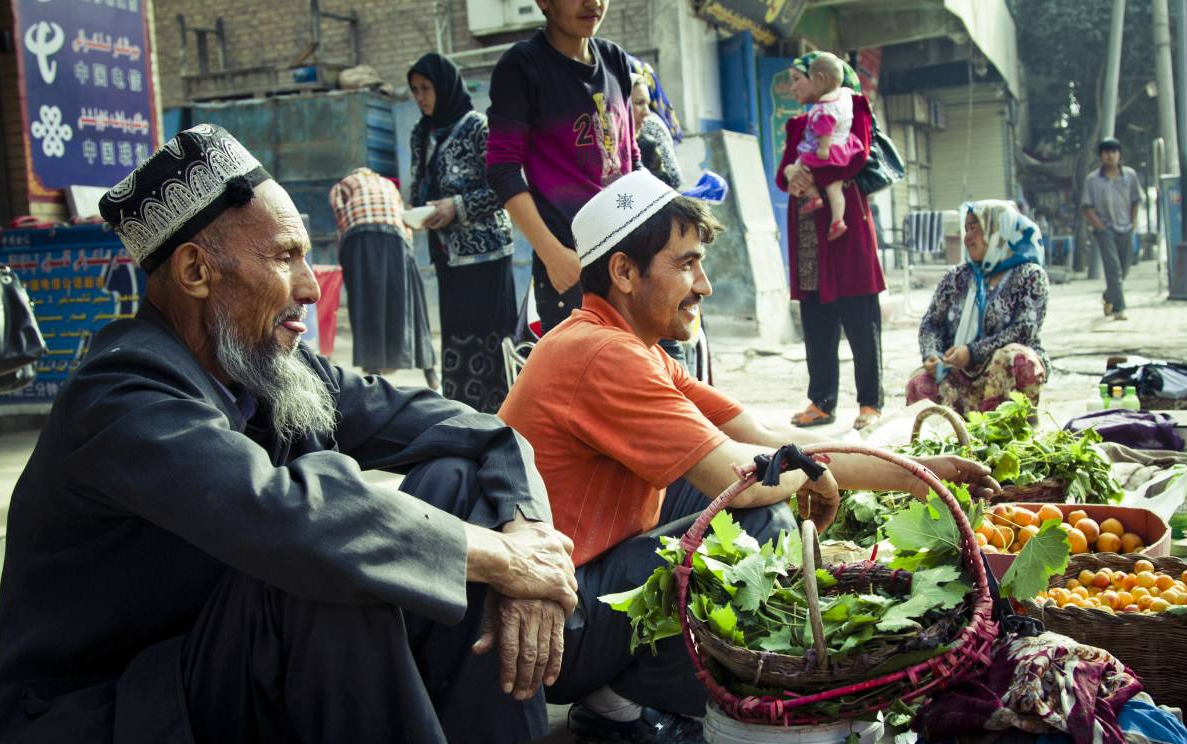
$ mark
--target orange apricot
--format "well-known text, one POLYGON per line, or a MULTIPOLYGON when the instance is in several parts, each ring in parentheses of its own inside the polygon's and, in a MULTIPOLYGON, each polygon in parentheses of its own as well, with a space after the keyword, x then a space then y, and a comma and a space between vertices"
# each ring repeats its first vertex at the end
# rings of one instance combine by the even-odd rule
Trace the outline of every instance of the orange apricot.
POLYGON ((1082 585, 1089 585, 1093 584, 1095 577, 1095 572, 1088 569, 1082 569, 1077 578, 1082 585))
POLYGON ((1137 598, 1136 604, 1142 611, 1149 610, 1152 604, 1155 599, 1148 595, 1137 598))
POLYGON ((1111 585, 1111 578, 1108 574, 1098 573, 1095 577, 1091 585, 1101 589, 1105 589, 1111 585))
POLYGON ((1038 519, 1042 522, 1052 519, 1063 521, 1063 512, 1056 506, 1052 504, 1043 504, 1038 511, 1038 519))
MULTIPOLYGON (((1140 559, 1135 562, 1132 570, 1133 573, 1152 572, 1154 571, 1154 567, 1151 561, 1144 559, 1140 559)), ((1183 573, 1187 574, 1187 570, 1183 573)))
POLYGON ((1118 598, 1116 608, 1119 609, 1134 603, 1134 597, 1129 591, 1121 591, 1116 593, 1118 598))
POLYGON ((1016 535, 1016 540, 1019 547, 1020 548, 1026 544, 1031 538, 1038 534, 1039 528, 1033 524, 1029 524, 1019 529, 1016 535))
POLYGON ((1078 529, 1073 528, 1067 532, 1068 543, 1072 554, 1084 553, 1088 551, 1088 542, 1084 533, 1078 529))
POLYGON ((1102 605, 1106 605, 1112 608, 1116 608, 1119 603, 1119 595, 1115 592, 1111 591, 1107 591, 1101 594, 1100 599, 1102 605))
POLYGON ((1174 580, 1170 577, 1160 573, 1155 575, 1155 585, 1161 593, 1172 588, 1174 584, 1174 580))
POLYGON ((1133 553, 1138 552, 1145 547, 1143 539, 1135 533, 1127 532, 1121 536, 1121 545, 1123 553, 1133 553))
POLYGON ((1088 517, 1087 512, 1081 509, 1069 512, 1065 520, 1069 524, 1075 526, 1077 522, 1088 517))
POLYGON ((1069 590, 1074 589, 1083 585, 1076 579, 1070 579, 1065 584, 1065 588, 1069 590))
POLYGON ((1074 527, 1082 532, 1087 539, 1089 544, 1094 544, 1100 533, 1099 525, 1095 520, 1085 517, 1073 523, 1074 527))
POLYGON ((1032 525, 1037 525, 1039 520, 1036 513, 1024 507, 1015 507, 1013 514, 1013 520, 1015 525, 1020 528, 1032 525))
POLYGON ((1014 521, 1014 507, 1004 504, 999 504, 992 507, 990 514, 990 520, 994 525, 1003 526, 1013 525, 1014 521))
POLYGON ((1100 523, 1100 528, 1102 533, 1110 533, 1119 537, 1125 533, 1124 527, 1118 519, 1114 518, 1109 518, 1100 523))
POLYGON ((1153 612, 1163 612, 1170 608, 1171 604, 1164 599, 1160 598, 1152 600, 1149 609, 1153 612))
POLYGON ((1097 552, 1118 552, 1121 548, 1121 540, 1119 536, 1111 532, 1103 531, 1096 540, 1095 547, 1097 552))
POLYGON ((978 546, 983 547, 988 545, 988 539, 985 534, 984 534, 979 531, 975 532, 975 538, 978 546))

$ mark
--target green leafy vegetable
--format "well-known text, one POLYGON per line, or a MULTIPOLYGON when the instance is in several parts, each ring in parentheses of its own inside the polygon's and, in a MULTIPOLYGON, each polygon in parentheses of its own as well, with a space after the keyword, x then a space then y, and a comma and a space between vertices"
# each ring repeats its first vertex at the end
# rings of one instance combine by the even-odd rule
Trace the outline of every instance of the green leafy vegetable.
POLYGON ((1065 570, 1069 561, 1070 550, 1066 534, 1059 526, 1061 520, 1051 519, 1045 521, 1038 532, 1024 545, 1002 578, 1001 585, 1001 595, 1018 600, 1031 599, 1047 589, 1050 577, 1065 570))

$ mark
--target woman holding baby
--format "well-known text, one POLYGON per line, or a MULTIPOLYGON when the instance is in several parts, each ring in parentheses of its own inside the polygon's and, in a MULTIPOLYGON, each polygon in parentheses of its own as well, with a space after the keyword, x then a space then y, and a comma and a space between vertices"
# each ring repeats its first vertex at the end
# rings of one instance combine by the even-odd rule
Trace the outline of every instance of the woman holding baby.
POLYGON ((789 192, 788 235, 791 297, 800 303, 808 370, 808 406, 791 419, 798 427, 831 424, 835 419, 839 382, 838 343, 843 328, 853 355, 858 411, 853 427, 859 430, 879 420, 882 406, 881 357, 881 313, 878 294, 886 287, 878 260, 874 224, 867 199, 852 180, 863 168, 869 155, 872 114, 854 70, 830 53, 810 52, 792 63, 792 92, 800 104, 819 108, 814 117, 812 110, 787 120, 785 151, 775 179, 780 188, 789 192))

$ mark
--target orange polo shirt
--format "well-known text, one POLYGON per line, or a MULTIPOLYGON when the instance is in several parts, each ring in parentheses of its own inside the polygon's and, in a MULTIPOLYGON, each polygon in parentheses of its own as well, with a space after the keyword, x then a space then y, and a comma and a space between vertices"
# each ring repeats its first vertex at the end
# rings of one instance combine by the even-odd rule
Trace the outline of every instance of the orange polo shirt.
POLYGON ((582 307, 538 342, 498 414, 529 441, 535 452, 535 462, 546 484, 556 527, 575 541, 574 564, 583 565, 624 540, 656 527, 665 489, 728 437, 718 427, 741 413, 742 406, 713 388, 695 380, 657 346, 647 347, 634 334, 620 314, 603 298, 586 293, 582 307))

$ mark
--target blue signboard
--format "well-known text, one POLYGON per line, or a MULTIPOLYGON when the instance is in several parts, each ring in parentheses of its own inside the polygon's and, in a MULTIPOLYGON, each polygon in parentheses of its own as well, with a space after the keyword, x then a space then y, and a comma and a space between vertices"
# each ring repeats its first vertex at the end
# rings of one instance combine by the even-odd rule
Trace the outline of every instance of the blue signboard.
POLYGON ((31 198, 45 198, 70 185, 112 186, 154 151, 157 133, 145 5, 147 0, 15 0, 15 15, 24 131, 31 198))
POLYGON ((0 232, 0 262, 11 267, 25 286, 34 305, 34 313, 49 350, 37 363, 37 377, 33 384, 15 393, 0 396, 0 405, 8 403, 52 402, 60 386, 85 355, 94 334, 112 320, 133 316, 139 307, 145 280, 143 273, 124 249, 117 236, 104 225, 81 225, 54 229, 13 229, 0 232))

